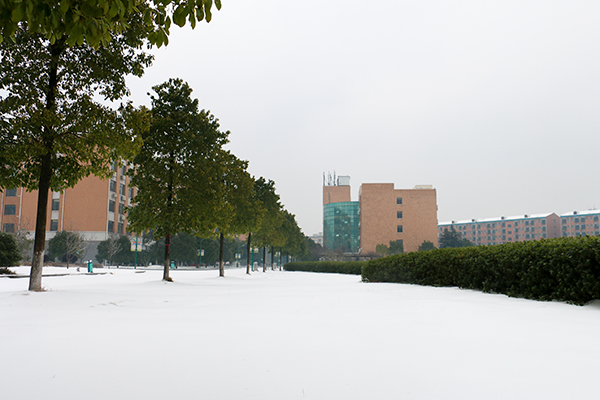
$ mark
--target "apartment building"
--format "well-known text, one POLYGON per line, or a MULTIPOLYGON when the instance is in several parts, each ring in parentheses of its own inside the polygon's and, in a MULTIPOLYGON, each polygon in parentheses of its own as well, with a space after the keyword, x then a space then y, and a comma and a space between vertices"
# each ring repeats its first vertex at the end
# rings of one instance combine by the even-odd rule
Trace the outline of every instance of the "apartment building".
MULTIPOLYGON (((126 234, 127 226, 125 207, 131 204, 131 200, 135 194, 135 189, 129 187, 129 178, 125 174, 128 167, 121 167, 113 166, 113 173, 111 179, 103 180, 95 176, 90 176, 83 179, 72 188, 68 188, 62 192, 50 192, 46 225, 47 229, 46 237, 48 241, 53 238, 57 231, 76 231, 83 234, 90 248, 85 257, 93 256, 98 243, 108 238, 110 234, 126 234)), ((0 194, 0 225, 2 231, 11 233, 21 230, 28 231, 34 236, 38 195, 37 191, 28 192, 22 188, 3 190, 0 194)))
POLYGON ((587 235, 592 236, 600 235, 600 210, 590 210, 586 211, 576 211, 560 215, 561 223, 561 235, 564 237, 570 237, 583 236, 587 235))
POLYGON ((438 233, 440 237, 445 230, 453 229, 461 234, 465 238, 477 245, 488 245, 501 244, 520 241, 537 240, 544 238, 555 238, 561 236, 560 219, 556 213, 548 213, 546 214, 538 214, 492 218, 477 220, 476 219, 459 221, 443 222, 438 225, 438 233))

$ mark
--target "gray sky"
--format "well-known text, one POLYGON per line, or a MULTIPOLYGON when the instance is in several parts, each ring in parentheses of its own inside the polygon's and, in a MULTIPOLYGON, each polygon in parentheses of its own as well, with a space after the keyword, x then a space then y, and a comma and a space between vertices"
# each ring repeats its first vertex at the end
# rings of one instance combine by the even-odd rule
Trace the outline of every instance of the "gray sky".
POLYGON ((223 0, 222 10, 214 13, 212 23, 172 30, 169 47, 155 50, 156 61, 142 79, 129 79, 134 104, 150 104, 146 92, 173 76, 189 82, 202 107, 211 111, 220 121, 222 129, 231 131, 229 148, 241 159, 250 160, 249 173, 274 180, 284 206, 292 212, 306 235, 322 231, 322 173, 328 171, 351 176, 353 200, 358 200, 358 190, 361 183, 393 182, 397 188, 411 188, 418 184, 430 184, 437 188, 439 221, 550 212, 562 213, 600 207, 600 187, 598 183, 600 131, 600 7, 599 1, 460 0, 456 1, 308 0, 291 2, 278 0, 223 0))

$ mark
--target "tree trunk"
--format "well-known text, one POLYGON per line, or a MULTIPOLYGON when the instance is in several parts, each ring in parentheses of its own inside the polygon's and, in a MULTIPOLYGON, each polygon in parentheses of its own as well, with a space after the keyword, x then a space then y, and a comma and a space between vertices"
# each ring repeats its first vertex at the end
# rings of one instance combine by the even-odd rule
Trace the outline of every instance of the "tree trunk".
POLYGON ((29 291, 42 291, 42 274, 45 248, 46 228, 47 210, 51 172, 50 160, 45 160, 51 158, 49 153, 43 157, 38 193, 38 202, 36 220, 36 226, 34 242, 34 249, 30 274, 29 291))
POLYGON ((170 233, 165 236, 165 258, 164 267, 163 280, 165 281, 172 282, 172 277, 171 279, 169 275, 170 261, 170 251, 171 239, 171 235, 170 233))
POLYGON ((263 247, 263 272, 266 272, 266 247, 263 247))
MULTIPOLYGON (((42 275, 44 256, 46 233, 46 222, 50 184, 53 173, 52 165, 54 134, 54 127, 45 123, 42 129, 42 141, 46 151, 41 157, 40 174, 38 186, 38 200, 36 220, 36 228, 34 242, 34 249, 30 274, 29 291, 42 291, 42 275)), ((48 75, 49 77, 45 108, 53 115, 56 111, 56 93, 58 85, 58 80, 57 76, 59 60, 60 55, 63 50, 63 40, 54 43, 50 46, 51 60, 48 75)))
POLYGON ((250 273, 251 263, 251 233, 248 233, 247 244, 247 266, 246 273, 248 274, 252 274, 250 273))
POLYGON ((220 278, 225 276, 224 271, 223 257, 224 251, 224 237, 223 233, 220 233, 220 244, 219 263, 219 274, 220 278))

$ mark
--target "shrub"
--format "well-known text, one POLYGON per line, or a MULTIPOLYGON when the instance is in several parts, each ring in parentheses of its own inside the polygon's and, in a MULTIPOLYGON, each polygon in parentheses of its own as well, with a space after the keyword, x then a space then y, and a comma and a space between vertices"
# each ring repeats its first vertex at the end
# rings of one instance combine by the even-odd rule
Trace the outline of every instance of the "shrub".
POLYGON ((9 267, 19 265, 21 258, 21 254, 16 240, 13 235, 8 234, 0 231, 0 267, 9 267))
POLYGON ((600 237, 577 237, 510 243, 501 245, 438 249, 422 252, 416 252, 369 261, 363 268, 362 281, 407 283, 436 286, 454 286, 538 300, 559 300, 581 305, 595 299, 600 299, 600 237))
POLYGON ((335 273, 346 274, 361 275, 362 267, 365 263, 364 261, 353 261, 349 262, 339 261, 318 261, 314 262, 296 262, 286 263, 283 270, 290 271, 318 272, 325 273, 335 273))

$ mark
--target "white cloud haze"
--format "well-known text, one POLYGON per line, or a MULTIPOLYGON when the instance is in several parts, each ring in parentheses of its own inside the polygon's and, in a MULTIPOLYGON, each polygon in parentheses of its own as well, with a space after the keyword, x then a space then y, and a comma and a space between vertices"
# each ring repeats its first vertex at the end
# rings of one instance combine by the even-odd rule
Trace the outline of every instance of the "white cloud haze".
POLYGON ((294 214, 306 235, 322 231, 321 184, 324 171, 350 176, 355 201, 361 182, 394 182, 397 188, 411 188, 417 184, 433 184, 438 193, 439 221, 547 212, 563 213, 600 206, 600 188, 591 173, 599 168, 598 143, 600 92, 600 3, 589 1, 424 1, 416 2, 375 0, 367 3, 351 0, 284 2, 272 0, 223 0, 223 10, 214 13, 212 23, 172 30, 169 47, 154 50, 156 61, 143 78, 129 80, 135 104, 149 104, 147 91, 171 77, 180 77, 190 84, 203 109, 210 109, 231 134, 230 149, 240 158, 250 160, 250 173, 274 180, 286 208, 294 214))

